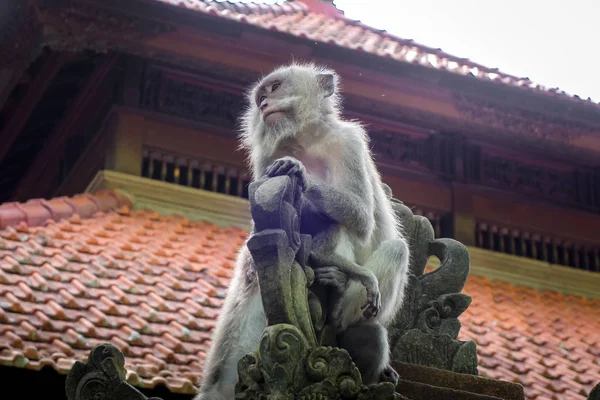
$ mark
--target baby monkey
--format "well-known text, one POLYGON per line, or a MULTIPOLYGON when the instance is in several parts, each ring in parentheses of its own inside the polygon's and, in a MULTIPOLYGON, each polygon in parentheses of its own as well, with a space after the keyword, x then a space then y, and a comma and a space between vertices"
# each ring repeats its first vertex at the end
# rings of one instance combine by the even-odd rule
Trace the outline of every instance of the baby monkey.
MULTIPOLYGON (((409 253, 407 244, 370 152, 367 134, 359 123, 341 119, 337 73, 311 64, 305 65, 295 64, 275 69, 248 92, 248 107, 242 117, 241 146, 247 150, 254 179, 282 175, 299 176, 304 186, 304 200, 300 229, 313 237, 313 254, 310 261, 315 270, 316 283, 338 287, 339 299, 332 306, 329 323, 335 328, 339 345, 348 351, 361 373, 365 385, 398 377, 389 365, 389 347, 386 327, 392 322, 402 304, 407 277, 409 253)), ((216 326, 211 347, 206 360, 200 392, 196 400, 217 400, 232 399, 237 378, 237 362, 244 355, 256 349, 266 322, 253 261, 246 245, 239 252, 234 275, 216 326)))

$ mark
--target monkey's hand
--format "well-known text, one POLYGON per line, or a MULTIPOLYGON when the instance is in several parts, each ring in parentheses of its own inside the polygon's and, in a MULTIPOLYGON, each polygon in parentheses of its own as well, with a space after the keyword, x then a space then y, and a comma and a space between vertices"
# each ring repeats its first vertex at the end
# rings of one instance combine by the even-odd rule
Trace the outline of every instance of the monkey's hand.
POLYGON ((379 380, 379 382, 390 382, 395 386, 393 387, 397 386, 399 378, 399 374, 389 365, 387 365, 383 370, 380 375, 379 380))
POLYGON ((381 307, 381 295, 379 289, 378 280, 376 276, 369 271, 369 274, 365 275, 360 278, 361 283, 365 286, 367 293, 367 302, 360 307, 363 311, 363 316, 367 319, 377 316, 380 311, 381 307))
POLYGON ((307 176, 306 170, 304 166, 300 161, 295 158, 288 156, 276 160, 266 169, 265 174, 266 176, 271 177, 283 176, 286 175, 292 177, 296 177, 299 179, 301 186, 303 192, 306 189, 307 185, 307 176))
POLYGON ((323 285, 333 287, 341 296, 346 290, 348 282, 348 276, 337 267, 333 266, 328 266, 326 267, 321 267, 314 269, 315 277, 315 281, 323 285))

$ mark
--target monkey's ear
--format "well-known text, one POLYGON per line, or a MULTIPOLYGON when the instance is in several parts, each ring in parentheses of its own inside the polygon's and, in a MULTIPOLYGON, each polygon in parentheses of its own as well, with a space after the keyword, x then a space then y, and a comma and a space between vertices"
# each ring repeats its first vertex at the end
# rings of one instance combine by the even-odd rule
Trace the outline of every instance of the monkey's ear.
POLYGON ((317 77, 318 82, 324 93, 325 97, 329 97, 335 93, 336 89, 336 80, 334 74, 318 74, 317 77))

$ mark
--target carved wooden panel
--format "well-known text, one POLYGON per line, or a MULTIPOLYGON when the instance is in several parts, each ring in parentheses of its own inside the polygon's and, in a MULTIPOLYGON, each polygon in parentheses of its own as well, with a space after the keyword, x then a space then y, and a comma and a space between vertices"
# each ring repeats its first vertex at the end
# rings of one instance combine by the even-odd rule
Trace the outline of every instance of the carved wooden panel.
POLYGON ((372 150, 377 159, 381 159, 389 161, 418 169, 431 170, 433 166, 430 142, 429 138, 416 137, 378 129, 373 129, 368 131, 371 138, 372 150))
POLYGON ((544 196, 556 200, 560 200, 577 203, 575 179, 574 172, 556 170, 527 163, 487 154, 484 151, 481 158, 481 184, 507 190, 519 192, 525 194, 532 194, 544 196))
POLYGON ((208 82, 196 81, 185 75, 152 66, 148 68, 144 75, 140 100, 140 107, 186 118, 191 120, 212 123, 227 127, 235 127, 243 105, 243 99, 241 91, 233 93, 208 82))
POLYGON ((505 131, 546 139, 554 140, 565 143, 580 136, 598 131, 600 127, 596 127, 574 120, 568 119, 555 113, 543 113, 532 111, 517 107, 510 107, 481 98, 457 93, 454 97, 455 105, 464 117, 469 121, 505 131))

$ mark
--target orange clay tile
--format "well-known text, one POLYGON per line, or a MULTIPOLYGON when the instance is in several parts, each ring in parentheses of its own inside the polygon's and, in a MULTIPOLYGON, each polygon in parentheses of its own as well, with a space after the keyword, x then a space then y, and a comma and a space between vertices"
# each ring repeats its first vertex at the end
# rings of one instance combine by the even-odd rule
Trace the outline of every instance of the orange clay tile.
MULTIPOLYGON (((224 299, 238 248, 245 240, 247 232, 232 228, 220 229, 211 223, 190 221, 177 217, 161 217, 151 210, 137 211, 111 191, 92 196, 86 195, 18 204, 12 203, 0 205, 0 326, 0 365, 37 370, 49 366, 66 375, 75 360, 85 361, 92 348, 108 340, 119 347, 126 356, 127 379, 130 383, 148 388, 164 385, 174 392, 191 394, 196 391, 217 315, 224 299)), ((527 399, 584 399, 600 378, 600 301, 522 287, 470 276, 464 292, 473 297, 472 306, 461 316, 462 328, 459 339, 474 339, 478 344, 479 369, 482 376, 523 383, 527 399)))
POLYGON ((215 2, 211 0, 155 0, 163 3, 260 27, 269 30, 282 32, 298 37, 351 49, 393 59, 400 62, 420 65, 424 67, 475 78, 500 85, 506 85, 547 95, 595 106, 600 105, 589 98, 583 99, 576 95, 572 95, 559 89, 542 86, 526 78, 522 78, 504 73, 495 68, 486 67, 464 58, 453 56, 440 50, 416 43, 412 40, 399 38, 385 31, 375 29, 356 21, 345 18, 341 12, 324 12, 322 7, 314 6, 320 2, 312 0, 303 2, 299 1, 268 5, 247 3, 233 0, 215 2))

